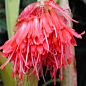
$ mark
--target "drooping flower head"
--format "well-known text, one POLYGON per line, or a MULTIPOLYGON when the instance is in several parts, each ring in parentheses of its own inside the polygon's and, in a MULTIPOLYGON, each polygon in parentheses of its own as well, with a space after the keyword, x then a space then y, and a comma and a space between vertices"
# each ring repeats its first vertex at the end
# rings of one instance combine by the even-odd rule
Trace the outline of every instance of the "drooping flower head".
MULTIPOLYGON (((53 0, 48 0, 50 1, 42 1, 33 3, 27 6, 24 10, 19 16, 17 20, 16 24, 13 29, 13 30, 15 33, 13 37, 7 41, 6 41, 4 45, 0 47, 0 49, 3 49, 3 53, 2 51, 4 57, 8 57, 7 61, 0 67, 1 70, 6 66, 9 61, 13 62, 14 63, 13 66, 14 70, 13 71, 13 76, 16 80, 16 74, 20 75, 19 76, 19 79, 24 79, 24 76, 26 73, 28 78, 31 74, 36 74, 39 80, 39 76, 38 74, 39 70, 40 72, 44 79, 43 73, 43 69, 42 66, 46 66, 48 71, 49 69, 51 73, 51 77, 55 79, 57 71, 57 69, 60 69, 60 73, 59 76, 62 82, 62 64, 66 69, 66 66, 68 63, 69 65, 72 60, 73 56, 71 46, 71 44, 75 46, 77 45, 75 40, 74 37, 74 36, 78 38, 82 38, 82 35, 86 32, 79 34, 73 29, 67 26, 68 24, 68 22, 66 18, 68 18, 73 21, 77 23, 79 23, 78 22, 74 20, 67 15, 62 8, 57 5, 53 0), (30 74, 30 69, 33 68, 33 70, 30 74), (25 72, 28 71, 28 73, 25 72)), ((33 80, 34 82, 34 78, 33 76, 33 80)))

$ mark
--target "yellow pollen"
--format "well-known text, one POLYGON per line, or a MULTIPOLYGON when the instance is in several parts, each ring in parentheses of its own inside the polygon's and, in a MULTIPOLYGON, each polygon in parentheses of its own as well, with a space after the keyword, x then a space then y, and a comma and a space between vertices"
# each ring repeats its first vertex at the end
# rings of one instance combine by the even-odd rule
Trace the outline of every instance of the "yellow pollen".
POLYGON ((23 80, 23 76, 22 74, 22 78, 23 80))
POLYGON ((63 62, 61 60, 61 66, 63 62))

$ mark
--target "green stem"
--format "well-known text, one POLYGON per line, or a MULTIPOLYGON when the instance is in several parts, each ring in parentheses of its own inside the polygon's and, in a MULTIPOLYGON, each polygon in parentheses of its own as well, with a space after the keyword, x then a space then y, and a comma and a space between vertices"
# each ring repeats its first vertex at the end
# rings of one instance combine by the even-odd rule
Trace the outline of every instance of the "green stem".
MULTIPOLYGON (((72 47, 73 57, 74 57, 70 65, 68 65, 68 69, 66 71, 63 67, 63 81, 61 82, 61 86, 77 86, 77 81, 75 69, 74 62, 73 62, 75 59, 74 60, 75 56, 74 46, 70 46, 72 47)), ((70 9, 69 6, 68 0, 59 0, 59 4, 62 8, 66 9, 70 9)), ((69 25, 67 26, 72 27, 72 23, 68 18, 69 25)), ((70 16, 72 15, 70 13, 66 13, 70 16)))
POLYGON ((6 12, 6 17, 7 25, 8 37, 10 38, 14 35, 13 28, 14 24, 15 25, 19 12, 19 6, 20 0, 5 0, 5 4, 6 12))

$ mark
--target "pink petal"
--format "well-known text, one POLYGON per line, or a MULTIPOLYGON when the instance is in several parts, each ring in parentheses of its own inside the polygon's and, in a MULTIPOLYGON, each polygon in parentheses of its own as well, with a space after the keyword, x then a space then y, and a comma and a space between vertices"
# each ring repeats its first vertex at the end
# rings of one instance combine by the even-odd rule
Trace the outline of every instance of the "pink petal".
POLYGON ((43 53, 43 45, 38 45, 37 48, 38 53, 41 54, 43 53))
POLYGON ((17 20, 18 21, 20 21, 27 18, 29 14, 33 8, 36 3, 31 3, 33 4, 28 5, 22 12, 19 16, 17 20))

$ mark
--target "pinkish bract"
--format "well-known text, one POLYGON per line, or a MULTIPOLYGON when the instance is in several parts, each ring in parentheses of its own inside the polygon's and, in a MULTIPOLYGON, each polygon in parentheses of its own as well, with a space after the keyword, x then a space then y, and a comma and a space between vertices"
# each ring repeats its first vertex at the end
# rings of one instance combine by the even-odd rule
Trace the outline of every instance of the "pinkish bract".
MULTIPOLYGON (((13 30, 15 33, 13 37, 7 41, 6 41, 4 45, 0 47, 0 49, 3 49, 2 53, 3 55, 3 57, 7 57, 8 58, 6 62, 0 67, 1 71, 6 66, 9 61, 13 62, 14 63, 13 66, 14 70, 13 71, 13 76, 15 79, 16 81, 16 74, 20 75, 19 76, 19 79, 23 79, 24 81, 24 77, 25 73, 29 78, 31 74, 36 74, 39 81, 39 76, 38 72, 40 71, 40 73, 43 77, 44 80, 43 70, 43 66, 46 66, 48 71, 49 70, 50 70, 51 76, 52 79, 54 76, 54 85, 55 83, 57 69, 60 69, 60 72, 59 77, 62 82, 62 64, 66 69, 66 65, 71 63, 73 56, 71 46, 71 44, 75 46, 77 45, 75 40, 74 37, 74 36, 78 38, 82 38, 82 35, 86 32, 81 32, 83 33, 79 34, 73 29, 67 26, 68 24, 68 22, 66 18, 68 18, 74 22, 78 23, 78 21, 74 20, 67 15, 64 11, 63 8, 59 7, 53 0, 48 0, 50 1, 41 1, 33 3, 27 6, 24 10, 19 16, 17 20, 16 24, 13 29, 13 30), (32 67, 34 71, 30 72, 30 70, 32 67), (25 72, 28 71, 28 73, 25 72)), ((34 76, 33 78, 33 84, 34 82, 34 76)))

